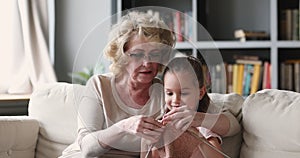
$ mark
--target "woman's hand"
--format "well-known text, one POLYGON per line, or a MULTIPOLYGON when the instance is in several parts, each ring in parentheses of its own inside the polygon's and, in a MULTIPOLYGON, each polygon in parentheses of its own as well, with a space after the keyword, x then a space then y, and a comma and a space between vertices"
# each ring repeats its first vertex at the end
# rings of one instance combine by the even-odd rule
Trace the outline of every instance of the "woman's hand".
POLYGON ((193 123, 194 116, 195 116, 197 112, 194 110, 190 109, 185 105, 186 106, 175 107, 170 111, 166 114, 164 116, 162 120, 162 121, 164 125, 168 123, 170 123, 177 129, 185 131, 189 126, 190 128, 192 121, 193 123))
POLYGON ((118 123, 118 127, 131 134, 139 136, 150 141, 152 142, 150 143, 154 143, 158 141, 164 129, 163 125, 156 120, 154 118, 140 115, 136 116, 133 116, 123 120, 118 123))

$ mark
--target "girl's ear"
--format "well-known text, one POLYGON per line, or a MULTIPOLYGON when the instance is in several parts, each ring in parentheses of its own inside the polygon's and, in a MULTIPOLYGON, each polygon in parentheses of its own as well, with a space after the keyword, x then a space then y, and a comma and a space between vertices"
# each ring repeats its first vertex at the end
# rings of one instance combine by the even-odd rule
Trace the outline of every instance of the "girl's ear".
POLYGON ((206 87, 205 86, 201 86, 203 87, 199 88, 200 93, 199 96, 199 100, 201 100, 205 94, 206 92, 206 87))

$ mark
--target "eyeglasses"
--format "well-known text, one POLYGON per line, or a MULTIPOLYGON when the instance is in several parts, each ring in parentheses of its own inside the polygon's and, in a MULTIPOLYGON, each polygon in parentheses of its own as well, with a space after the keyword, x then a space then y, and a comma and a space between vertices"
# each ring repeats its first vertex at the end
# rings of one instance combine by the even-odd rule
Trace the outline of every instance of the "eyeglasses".
POLYGON ((158 62, 162 59, 162 55, 161 52, 156 52, 158 53, 150 53, 147 55, 146 55, 143 53, 127 53, 128 56, 132 59, 136 61, 140 61, 144 59, 146 59, 150 61, 153 61, 158 62))

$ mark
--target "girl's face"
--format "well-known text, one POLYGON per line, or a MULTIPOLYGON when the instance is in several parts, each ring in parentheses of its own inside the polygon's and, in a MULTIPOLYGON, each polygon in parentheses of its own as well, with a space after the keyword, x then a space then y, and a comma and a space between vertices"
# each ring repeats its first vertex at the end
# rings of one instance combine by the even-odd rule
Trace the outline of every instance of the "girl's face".
POLYGON ((165 74, 164 79, 165 100, 166 104, 169 109, 171 109, 174 107, 178 107, 183 105, 187 105, 190 109, 197 110, 198 105, 199 101, 202 97, 201 98, 200 90, 199 86, 195 82, 194 76, 188 72, 184 72, 182 71, 174 73, 169 71, 165 74))
POLYGON ((142 37, 136 36, 134 36, 128 43, 126 47, 125 54, 128 55, 129 59, 128 65, 126 65, 126 69, 129 75, 130 75, 130 79, 134 82, 143 83, 151 83, 158 72, 159 64, 161 56, 162 55, 157 43, 151 42, 150 42, 146 39, 142 37))

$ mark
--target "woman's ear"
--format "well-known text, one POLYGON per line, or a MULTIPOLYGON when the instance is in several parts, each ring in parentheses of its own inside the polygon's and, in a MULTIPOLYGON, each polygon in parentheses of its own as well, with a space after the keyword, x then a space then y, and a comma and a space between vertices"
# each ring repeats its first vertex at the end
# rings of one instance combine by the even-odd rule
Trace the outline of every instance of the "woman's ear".
POLYGON ((201 86, 203 87, 199 88, 200 93, 199 94, 199 100, 201 100, 205 94, 206 92, 206 87, 205 86, 201 86))

